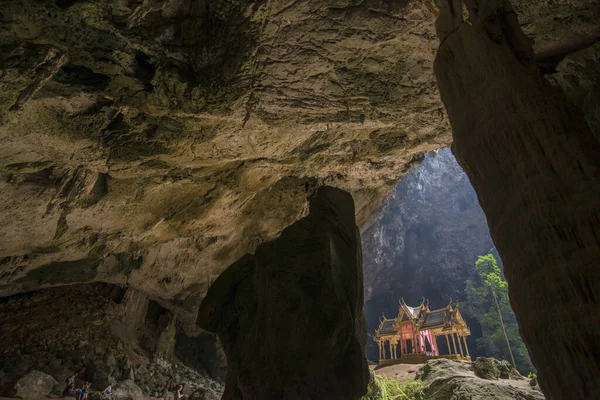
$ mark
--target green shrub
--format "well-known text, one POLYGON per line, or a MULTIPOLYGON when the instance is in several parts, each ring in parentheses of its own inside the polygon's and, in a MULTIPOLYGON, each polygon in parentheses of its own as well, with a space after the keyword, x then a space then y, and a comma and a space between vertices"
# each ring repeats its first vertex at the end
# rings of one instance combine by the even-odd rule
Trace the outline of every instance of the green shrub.
POLYGON ((425 384, 424 382, 417 380, 398 381, 398 380, 384 376, 373 374, 369 384, 367 393, 362 400, 422 400, 422 389, 425 384))

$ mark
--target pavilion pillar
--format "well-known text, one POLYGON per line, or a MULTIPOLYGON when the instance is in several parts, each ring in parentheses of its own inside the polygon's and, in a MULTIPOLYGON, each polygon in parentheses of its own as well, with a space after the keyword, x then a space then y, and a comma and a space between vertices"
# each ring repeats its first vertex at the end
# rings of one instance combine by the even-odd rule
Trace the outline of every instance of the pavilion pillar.
POLYGON ((452 350, 450 344, 449 339, 447 334, 444 335, 447 343, 448 351, 449 353, 447 354, 452 354, 452 350))
POLYGON ((434 356, 438 356, 439 354, 437 340, 437 335, 432 335, 433 341, 432 346, 433 354, 434 356))
POLYGON ((417 349, 417 341, 415 332, 413 331, 412 349, 412 353, 415 354, 416 354, 418 350, 417 349))
POLYGON ((378 341, 379 355, 379 359, 382 360, 383 358, 382 352, 382 348, 381 341, 378 341))
POLYGON ((454 346, 455 353, 453 354, 459 354, 458 349, 456 342, 456 339, 454 333, 451 333, 452 339, 454 346))
POLYGON ((389 342, 388 341, 384 341, 383 351, 384 353, 384 359, 386 360, 388 359, 387 354, 386 344, 389 345, 389 342))
POLYGON ((396 344, 392 343, 390 343, 391 357, 391 359, 396 359, 396 344))
POLYGON ((462 336, 464 342, 466 354, 467 357, 470 357, 466 340, 466 336, 462 336))
POLYGON ((461 357, 464 357, 464 353, 461 341, 461 337, 457 332, 456 335, 458 339, 459 348, 461 357))

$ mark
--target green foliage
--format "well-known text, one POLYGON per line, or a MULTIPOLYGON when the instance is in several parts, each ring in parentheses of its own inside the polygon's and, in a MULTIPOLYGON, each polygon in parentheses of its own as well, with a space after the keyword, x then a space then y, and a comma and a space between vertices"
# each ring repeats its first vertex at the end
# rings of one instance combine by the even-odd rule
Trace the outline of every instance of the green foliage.
POLYGON ((491 253, 487 255, 478 257, 475 266, 477 274, 467 281, 465 292, 468 301, 464 309, 465 313, 478 320, 482 328, 483 337, 476 340, 477 347, 488 356, 507 360, 511 360, 494 299, 495 296, 503 316, 508 338, 513 352, 517 368, 522 373, 528 371, 535 370, 531 362, 526 348, 520 336, 516 319, 509 302, 508 291, 508 283, 504 278, 495 258, 491 253))
POLYGON ((534 372, 529 372, 527 376, 530 379, 537 378, 537 374, 534 372))
POLYGON ((426 383, 418 380, 397 381, 399 380, 374 374, 372 379, 368 387, 368 392, 361 400, 422 400, 422 389, 426 383))

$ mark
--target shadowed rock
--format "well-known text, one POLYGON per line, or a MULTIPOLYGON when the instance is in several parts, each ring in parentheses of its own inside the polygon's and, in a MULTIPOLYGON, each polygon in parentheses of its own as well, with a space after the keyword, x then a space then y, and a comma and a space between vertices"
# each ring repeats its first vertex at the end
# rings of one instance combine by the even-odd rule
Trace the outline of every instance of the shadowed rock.
POLYGON ((338 189, 322 187, 311 200, 309 215, 284 230, 279 238, 258 247, 254 256, 248 254, 228 268, 210 288, 200 307, 198 322, 201 327, 218 333, 228 358, 228 372, 224 399, 312 399, 316 398, 357 399, 365 392, 369 377, 364 351, 366 333, 362 305, 363 299, 362 258, 359 234, 355 224, 353 200, 350 195, 338 189))
POLYGON ((509 285, 511 302, 533 362, 537 368, 541 388, 550 399, 600 399, 600 354, 597 349, 600 341, 600 309, 597 295, 600 291, 598 264, 600 255, 600 144, 593 136, 580 111, 567 103, 562 92, 550 86, 537 69, 530 42, 522 32, 510 3, 506 1, 470 1, 478 6, 471 9, 470 25, 449 15, 440 20, 441 43, 435 62, 435 71, 442 99, 446 107, 453 131, 453 152, 474 186, 487 217, 492 237, 501 256, 509 285))

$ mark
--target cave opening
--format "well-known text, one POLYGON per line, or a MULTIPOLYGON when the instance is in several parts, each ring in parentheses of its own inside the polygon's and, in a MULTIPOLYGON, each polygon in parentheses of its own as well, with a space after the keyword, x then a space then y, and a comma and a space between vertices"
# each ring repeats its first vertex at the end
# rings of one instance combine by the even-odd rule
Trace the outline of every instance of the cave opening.
MULTIPOLYGON (((421 164, 410 171, 397 183, 381 206, 363 228, 361 234, 363 249, 365 288, 365 310, 368 334, 373 335, 379 327, 382 318, 397 318, 401 299, 411 306, 419 305, 423 299, 427 299, 431 310, 444 308, 451 301, 458 307, 471 333, 466 339, 471 359, 490 357, 512 360, 502 336, 498 336, 498 322, 489 323, 489 319, 498 317, 480 307, 469 293, 473 288, 467 285, 477 276, 476 263, 478 257, 492 253, 502 270, 502 261, 496 250, 489 232, 486 217, 480 206, 474 189, 449 148, 443 148, 426 154, 421 164)), ((517 367, 524 376, 535 371, 518 332, 518 327, 512 310, 507 310, 511 349, 517 352, 517 367)), ((377 363, 380 356, 377 342, 371 336, 367 343, 366 353, 370 363, 377 363)), ((436 342, 439 354, 450 354, 449 342, 440 337, 436 342)), ((425 340, 424 352, 433 354, 430 343, 425 340)), ((408 340, 407 353, 413 353, 412 340, 408 340)), ((386 346, 388 356, 392 351, 386 346)))

